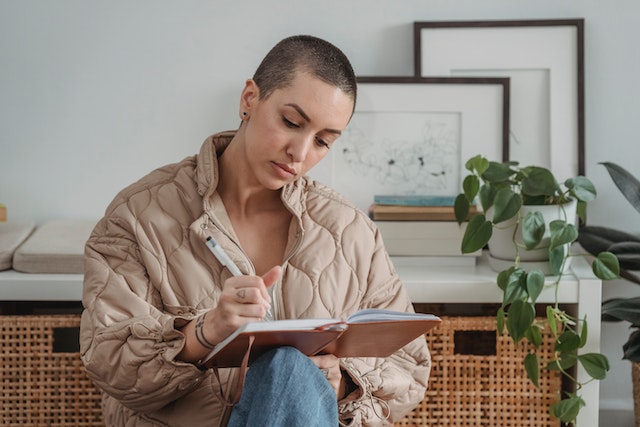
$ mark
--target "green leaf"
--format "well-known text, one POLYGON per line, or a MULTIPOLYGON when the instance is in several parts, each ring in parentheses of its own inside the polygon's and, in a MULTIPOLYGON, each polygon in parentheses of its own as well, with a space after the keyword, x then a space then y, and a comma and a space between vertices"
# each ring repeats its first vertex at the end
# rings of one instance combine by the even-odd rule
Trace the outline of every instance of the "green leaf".
POLYGON ((481 249, 487 244, 492 234, 492 225, 490 221, 487 221, 483 214, 479 214, 472 217, 469 222, 466 229, 462 240, 461 247, 462 253, 471 253, 481 249))
POLYGON ((532 324, 535 318, 535 309, 533 304, 524 301, 518 300, 512 303, 507 312, 507 329, 510 336, 516 344, 524 337, 527 330, 532 324))
POLYGON ((608 371, 609 371, 610 367, 608 359, 604 355, 597 353, 589 353, 587 354, 582 354, 577 356, 578 360, 582 365, 587 373, 594 379, 601 380, 605 378, 608 371))
POLYGON ((545 278, 543 273, 539 270, 533 270, 528 273, 526 279, 526 286, 528 295, 532 302, 536 302, 544 287, 545 278))
POLYGON ((502 335, 504 329, 505 315, 504 311, 504 307, 501 306, 498 310, 497 315, 497 333, 498 335, 502 335))
POLYGON ((493 204, 493 223, 497 224, 503 221, 513 218, 519 211, 522 205, 522 200, 519 194, 514 193, 510 188, 503 188, 497 191, 493 204))
POLYGON ((640 270, 640 242, 634 241, 619 241, 611 244, 606 251, 610 252, 616 256, 621 267, 630 270, 640 270))
POLYGON ((552 275, 558 275, 561 273, 564 261, 567 254, 567 246, 560 246, 555 248, 549 252, 549 264, 552 275))
MULTIPOLYGON (((599 253, 608 250, 613 245, 624 242, 640 244, 640 236, 612 228, 600 226, 581 226, 578 239, 582 247, 586 249, 591 254, 595 256, 599 253)), ((637 249, 632 252, 640 253, 637 249)))
POLYGON ((588 334, 588 328, 586 319, 586 315, 582 323, 582 328, 580 334, 580 343, 579 348, 583 348, 585 345, 587 340, 588 334))
POLYGON ((482 207, 485 212, 491 207, 493 206, 494 201, 497 190, 491 185, 486 182, 480 189, 479 193, 479 197, 482 207))
POLYGON ((610 251, 616 256, 618 260, 621 267, 627 270, 640 270, 640 253, 631 254, 625 253, 617 254, 614 246, 612 246, 610 251))
POLYGON ((513 266, 506 270, 504 270, 499 272, 497 276, 497 284, 499 288, 503 291, 505 291, 509 282, 511 275, 516 269, 517 268, 513 266))
POLYGON ((473 173, 475 171, 478 175, 482 175, 486 170, 489 166, 489 161, 481 155, 476 155, 468 160, 465 164, 465 168, 473 173))
POLYGON ((577 362, 577 356, 571 353, 563 353, 560 355, 560 359, 556 360, 552 360, 546 367, 547 370, 551 370, 556 371, 560 370, 565 371, 570 368, 574 366, 577 362))
POLYGON ((625 169, 617 164, 609 162, 602 162, 615 184, 624 196, 639 213, 640 211, 640 181, 625 169))
POLYGON ((602 313, 608 316, 610 316, 616 319, 629 322, 633 325, 640 325, 640 297, 633 297, 635 298, 616 299, 608 300, 602 303, 602 313))
POLYGON ((513 269, 509 275, 506 282, 506 287, 503 293, 503 307, 515 301, 520 300, 524 301, 527 299, 526 272, 522 269, 513 269))
POLYGON ((464 178, 463 183, 463 191, 467 201, 470 203, 472 203, 478 193, 480 186, 480 179, 475 175, 469 175, 464 178))
POLYGON ((566 329, 557 339, 555 346, 555 351, 563 352, 568 353, 576 350, 580 347, 581 339, 579 335, 572 329, 566 329))
POLYGON ((536 247, 541 241, 546 230, 544 218, 540 211, 528 212, 523 221, 523 225, 522 229, 523 239, 526 248, 530 250, 536 247))
POLYGON ((454 214, 459 225, 466 221, 469 214, 470 204, 465 195, 460 193, 456 198, 454 202, 454 214))
POLYGON ((552 306, 548 305, 546 308, 546 313, 547 321, 549 325, 551 331, 554 336, 557 337, 558 335, 557 327, 554 308, 552 306))
POLYGON ((597 193, 596 189, 592 182, 587 178, 583 176, 577 176, 579 177, 571 178, 567 179, 564 184, 570 191, 570 194, 577 199, 584 202, 589 202, 595 200, 597 193))
POLYGON ((539 377, 539 370, 538 361, 537 357, 535 353, 530 353, 525 356, 524 363, 525 370, 530 381, 534 384, 536 388, 539 387, 538 381, 539 377))
POLYGON ((578 230, 573 224, 567 223, 563 220, 555 220, 550 222, 549 226, 550 232, 550 251, 557 247, 565 244, 574 242, 578 236, 578 230))
POLYGON ((541 330, 537 325, 533 324, 527 331, 525 335, 525 336, 530 343, 536 348, 538 348, 542 343, 542 335, 541 330))
POLYGON ((581 224, 586 222, 587 207, 587 203, 582 201, 578 201, 576 209, 576 212, 581 222, 581 224))
POLYGON ((528 196, 545 196, 549 197, 555 195, 559 189, 559 185, 553 175, 548 169, 540 167, 530 166, 532 167, 523 168, 522 172, 526 174, 526 176, 522 181, 522 193, 528 196))
POLYGON ((614 279, 620 277, 620 267, 618 259, 613 253, 609 252, 601 252, 594 261, 592 265, 592 269, 595 275, 599 278, 603 280, 609 280, 614 279))
POLYGON ((571 395, 571 396, 560 401, 551 406, 550 410, 550 414, 557 419, 565 423, 569 423, 574 422, 581 408, 585 406, 584 400, 580 397, 575 395, 571 395))
POLYGON ((640 331, 635 330, 630 336, 629 339, 623 346, 624 356, 623 358, 629 360, 633 362, 640 362, 640 331))
POLYGON ((488 167, 484 172, 480 174, 483 180, 493 183, 502 184, 508 183, 510 179, 516 172, 511 168, 509 164, 501 163, 490 161, 488 167))

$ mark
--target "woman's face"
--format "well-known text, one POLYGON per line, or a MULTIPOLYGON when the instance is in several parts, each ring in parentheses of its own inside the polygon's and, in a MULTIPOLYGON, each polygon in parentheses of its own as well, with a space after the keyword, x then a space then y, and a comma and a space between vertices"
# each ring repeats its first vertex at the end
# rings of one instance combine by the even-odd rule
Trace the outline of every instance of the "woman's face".
POLYGON ((305 174, 323 158, 348 124, 353 110, 353 100, 340 89, 306 73, 299 71, 290 86, 275 90, 267 99, 258 99, 259 90, 253 81, 248 81, 242 95, 242 106, 250 115, 245 125, 246 156, 257 181, 264 187, 275 190, 305 174))

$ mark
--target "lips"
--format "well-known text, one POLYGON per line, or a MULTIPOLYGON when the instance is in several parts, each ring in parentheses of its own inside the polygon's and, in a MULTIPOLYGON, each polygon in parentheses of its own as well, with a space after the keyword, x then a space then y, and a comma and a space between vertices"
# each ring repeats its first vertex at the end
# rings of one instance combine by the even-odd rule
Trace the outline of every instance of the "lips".
POLYGON ((278 169, 286 174, 293 176, 296 176, 296 170, 283 163, 273 162, 273 163, 276 167, 278 169))

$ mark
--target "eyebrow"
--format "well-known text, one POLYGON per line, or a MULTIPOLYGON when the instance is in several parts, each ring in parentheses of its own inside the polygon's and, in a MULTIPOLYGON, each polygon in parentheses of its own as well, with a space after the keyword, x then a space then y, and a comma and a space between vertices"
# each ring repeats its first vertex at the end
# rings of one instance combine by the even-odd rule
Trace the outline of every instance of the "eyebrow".
MULTIPOLYGON (((307 122, 311 122, 311 119, 299 105, 294 103, 288 103, 284 105, 295 109, 307 122)), ((328 129, 324 129, 324 131, 331 133, 338 134, 336 135, 341 135, 341 131, 336 129, 326 128, 328 129)))

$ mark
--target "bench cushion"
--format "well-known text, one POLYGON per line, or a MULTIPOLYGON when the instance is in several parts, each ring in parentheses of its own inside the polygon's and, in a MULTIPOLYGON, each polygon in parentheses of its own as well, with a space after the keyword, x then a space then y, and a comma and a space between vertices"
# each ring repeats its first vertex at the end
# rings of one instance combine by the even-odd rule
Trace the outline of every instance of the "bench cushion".
POLYGON ((33 231, 35 227, 34 223, 31 221, 13 221, 9 222, 0 222, 0 271, 4 270, 11 269, 12 265, 12 259, 15 251, 33 231))
POLYGON ((47 222, 36 228, 32 235, 15 251, 13 258, 13 268, 18 271, 26 273, 83 273, 83 261, 84 247, 97 221, 71 220, 55 220, 47 222))

